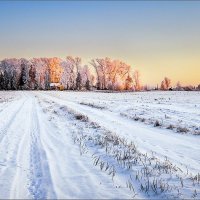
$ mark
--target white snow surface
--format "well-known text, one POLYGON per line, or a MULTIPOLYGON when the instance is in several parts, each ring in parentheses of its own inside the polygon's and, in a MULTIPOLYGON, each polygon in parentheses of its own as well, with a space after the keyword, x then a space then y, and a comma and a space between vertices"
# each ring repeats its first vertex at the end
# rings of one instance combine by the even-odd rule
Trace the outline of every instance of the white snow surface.
MULTIPOLYGON (((99 198, 112 199, 128 199, 132 198, 141 199, 160 198, 161 196, 141 190, 141 182, 133 181, 134 193, 127 185, 127 181, 134 170, 142 169, 140 165, 133 166, 132 171, 125 169, 115 161, 111 154, 107 155, 104 150, 90 141, 83 144, 76 144, 75 138, 88 135, 94 137, 105 130, 115 134, 120 138, 125 138, 129 143, 133 141, 139 152, 150 155, 153 151, 158 159, 163 160, 168 159, 173 165, 177 166, 184 172, 180 175, 184 181, 184 186, 167 192, 162 198, 200 198, 200 185, 198 181, 190 184, 190 176, 196 176, 200 171, 200 92, 144 92, 122 93, 80 92, 54 91, 0 91, 0 199, 15 198, 42 199, 79 199, 83 198, 90 199, 99 198), (101 170, 99 166, 94 165, 94 155, 100 155, 102 159, 117 171, 113 178, 109 171, 101 170), (89 122, 84 122, 73 117, 74 114, 80 114, 88 118, 89 122), (95 123, 101 128, 91 128, 90 123, 95 123), (81 145, 85 147, 86 151, 81 153, 81 145), (159 121, 160 125, 154 127, 155 121, 159 121), (186 129, 186 131, 179 131, 179 128, 186 129)), ((178 178, 172 180, 180 185, 178 178)), ((168 181, 167 173, 164 177, 168 181)))

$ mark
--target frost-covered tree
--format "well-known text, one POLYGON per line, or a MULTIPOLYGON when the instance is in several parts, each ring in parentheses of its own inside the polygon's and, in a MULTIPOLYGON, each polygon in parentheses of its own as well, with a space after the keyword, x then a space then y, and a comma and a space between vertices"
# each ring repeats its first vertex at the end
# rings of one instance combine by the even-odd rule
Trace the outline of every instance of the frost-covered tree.
POLYGON ((132 89, 133 85, 133 81, 132 77, 128 74, 128 75, 125 82, 125 90, 128 90, 132 89))
POLYGON ((20 61, 20 66, 21 70, 20 70, 21 72, 19 82, 20 89, 29 89, 28 84, 29 75, 30 61, 26 59, 22 58, 18 61, 20 61))
POLYGON ((24 59, 5 59, 0 62, 0 89, 43 89, 50 89, 50 83, 59 83, 63 85, 64 89, 77 90, 83 89, 90 90, 96 83, 97 89, 103 89, 120 90, 129 89, 132 81, 131 82, 132 77, 130 77, 131 71, 130 66, 123 62, 119 60, 113 60, 109 58, 97 59, 92 60, 91 63, 95 70, 96 74, 94 75, 91 69, 87 65, 83 65, 80 57, 67 56, 65 60, 56 57, 50 58, 34 58, 30 60, 24 59))
POLYGON ((82 84, 83 88, 84 86, 86 90, 90 90, 91 86, 92 85, 94 81, 93 78, 94 78, 88 66, 86 65, 84 65, 84 66, 80 68, 80 72, 82 84))
POLYGON ((141 89, 140 78, 140 74, 138 70, 135 70, 133 74, 134 86, 135 91, 140 91, 141 89))
POLYGON ((47 58, 33 58, 31 61, 31 65, 34 69, 35 67, 36 72, 35 79, 35 84, 34 88, 36 89, 40 89, 44 90, 45 89, 49 89, 50 85, 50 68, 49 59, 47 58))
POLYGON ((23 62, 21 65, 21 71, 20 84, 21 89, 23 89, 27 82, 27 78, 25 65, 23 62))
POLYGON ((78 72, 78 74, 76 78, 76 90, 81 90, 82 86, 82 81, 80 72, 78 72))
POLYGON ((97 89, 100 90, 101 88, 101 82, 100 73, 98 67, 98 65, 94 59, 92 59, 90 63, 94 68, 96 73, 97 78, 96 85, 97 89))
POLYGON ((32 64, 29 70, 29 89, 36 89, 36 85, 37 87, 36 82, 36 69, 32 64))
POLYGON ((7 90, 11 89, 10 86, 10 79, 9 74, 5 69, 4 76, 4 84, 3 82, 4 86, 4 89, 7 90))
POLYGON ((12 71, 11 80, 11 89, 13 90, 17 90, 18 88, 18 83, 17 74, 16 70, 14 70, 12 71))
POLYGON ((110 58, 106 58, 104 59, 93 59, 90 63, 94 68, 96 72, 97 78, 97 89, 102 89, 102 90, 106 89, 117 90, 123 90, 125 87, 125 82, 127 77, 130 72, 130 66, 123 62, 118 60, 111 60, 110 58))
POLYGON ((171 85, 171 80, 169 78, 165 77, 163 81, 161 83, 161 87, 160 85, 161 90, 169 90, 169 89, 171 85))
POLYGON ((49 58, 48 60, 48 64, 50 72, 50 81, 53 83, 59 83, 61 78, 62 71, 62 67, 60 66, 61 60, 60 58, 55 57, 53 58, 49 58))
POLYGON ((0 69, 0 90, 4 89, 4 75, 2 71, 0 69))
POLYGON ((67 57, 66 60, 61 63, 61 66, 63 71, 61 77, 61 82, 65 89, 75 90, 76 86, 76 67, 75 65, 72 57, 67 57))
POLYGON ((80 81, 76 78, 80 75, 77 74, 80 73, 81 63, 81 59, 82 58, 78 57, 67 56, 66 60, 68 64, 68 65, 70 68, 70 80, 72 87, 71 89, 76 89, 78 84, 80 84, 75 81, 80 81))
POLYGON ((21 61, 18 59, 5 59, 1 61, 0 66, 1 78, 2 80, 0 84, 1 84, 1 89, 19 89, 19 81, 21 73, 21 61))

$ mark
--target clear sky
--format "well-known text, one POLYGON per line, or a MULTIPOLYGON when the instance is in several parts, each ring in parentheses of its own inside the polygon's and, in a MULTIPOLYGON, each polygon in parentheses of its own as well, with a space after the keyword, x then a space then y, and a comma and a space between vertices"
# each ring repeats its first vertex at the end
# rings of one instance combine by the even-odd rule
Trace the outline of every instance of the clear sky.
POLYGON ((17 58, 48 57, 57 56, 63 58, 67 55, 78 56, 82 57, 86 63, 92 58, 103 57, 107 56, 116 59, 120 59, 131 65, 134 69, 138 69, 141 73, 142 82, 150 85, 154 85, 161 82, 164 76, 168 76, 175 85, 178 80, 183 84, 200 84, 200 1, 168 1, 131 1, 64 1, 20 1, 16 2, 12 1, 0 1, 0 59, 16 57, 17 58))

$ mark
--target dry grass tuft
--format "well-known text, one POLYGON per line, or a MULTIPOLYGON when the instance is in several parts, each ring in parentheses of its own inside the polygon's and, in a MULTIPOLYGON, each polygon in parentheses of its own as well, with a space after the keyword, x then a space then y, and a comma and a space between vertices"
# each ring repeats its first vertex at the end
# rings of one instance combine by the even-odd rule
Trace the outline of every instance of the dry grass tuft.
POLYGON ((80 114, 75 114, 75 118, 78 120, 85 122, 88 122, 88 117, 84 115, 80 114))

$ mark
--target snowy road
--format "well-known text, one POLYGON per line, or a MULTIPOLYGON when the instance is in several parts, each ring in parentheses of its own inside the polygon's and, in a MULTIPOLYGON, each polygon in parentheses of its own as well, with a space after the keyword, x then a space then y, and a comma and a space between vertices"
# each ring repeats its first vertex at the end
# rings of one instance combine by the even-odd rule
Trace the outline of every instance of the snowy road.
MULTIPOLYGON (((69 112, 69 110, 76 111, 88 117, 91 122, 95 123, 109 131, 116 133, 120 137, 124 137, 130 141, 134 141, 140 151, 146 153, 155 152, 157 157, 162 159, 167 156, 171 162, 185 170, 187 165, 188 172, 195 175, 199 173, 200 165, 200 159, 199 155, 200 149, 199 136, 178 134, 166 129, 160 129, 122 117, 119 113, 106 109, 100 109, 81 104, 77 98, 77 94, 70 93, 70 99, 66 97, 69 93, 47 92, 20 92, 0 92, 1 101, 0 104, 0 198, 31 198, 35 199, 56 198, 129 198, 134 197, 132 193, 126 186, 126 182, 125 178, 128 173, 124 171, 120 171, 115 180, 107 173, 104 172, 94 165, 91 157, 97 151, 93 148, 87 148, 88 152, 81 155, 79 145, 75 144, 73 136, 78 135, 80 131, 88 133, 102 130, 100 129, 92 130, 84 122, 76 121, 69 112)), ((136 198, 148 198, 148 195, 142 193, 134 182, 137 192, 136 198)), ((193 195, 193 189, 188 186, 187 189, 193 195)), ((88 95, 88 101, 94 100, 95 93, 91 99, 88 95)), ((107 161, 114 165, 114 161, 107 161)))
POLYGON ((109 176, 103 174, 89 162, 87 157, 80 156, 79 149, 73 143, 69 135, 70 127, 59 127, 61 120, 57 119, 56 126, 51 123, 44 114, 41 109, 36 98, 31 92, 17 94, 21 97, 12 101, 9 105, 2 110, 0 116, 0 187, 0 198, 34 198, 32 199, 58 198, 129 198, 130 194, 127 189, 123 190, 117 190, 109 176))

